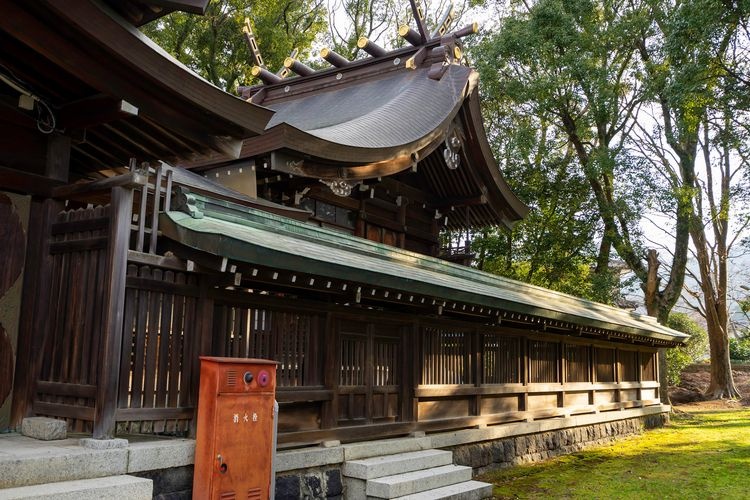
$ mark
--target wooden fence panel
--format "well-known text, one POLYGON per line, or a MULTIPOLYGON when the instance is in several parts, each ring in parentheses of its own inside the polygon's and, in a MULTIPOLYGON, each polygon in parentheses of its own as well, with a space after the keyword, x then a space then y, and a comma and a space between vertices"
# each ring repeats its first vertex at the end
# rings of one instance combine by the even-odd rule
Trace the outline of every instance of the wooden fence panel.
POLYGON ((34 401, 35 414, 66 418, 71 432, 91 432, 95 405, 98 363, 99 338, 103 323, 102 311, 103 303, 101 285, 105 278, 107 256, 106 252, 109 217, 109 207, 98 206, 91 208, 63 211, 59 213, 51 227, 50 251, 53 261, 47 328, 34 401))
POLYGON ((314 353, 313 345, 318 341, 318 327, 320 315, 254 307, 249 305, 237 305, 217 304, 214 309, 214 334, 213 347, 215 355, 242 358, 257 358, 270 359, 279 362, 277 369, 277 383, 279 387, 319 386, 322 381, 321 365, 314 353))
POLYGON ((422 384, 428 385, 439 384, 473 384, 472 376, 470 351, 468 343, 470 336, 468 332, 459 330, 428 327, 423 329, 422 334, 423 357, 422 362, 422 384))
POLYGON ((533 340, 529 340, 528 344, 529 362, 529 383, 559 383, 559 367, 560 357, 559 344, 555 342, 550 342, 533 340))
POLYGON ((127 273, 127 284, 124 317, 124 329, 117 417, 119 432, 182 434, 188 430, 194 403, 191 399, 192 369, 191 354, 194 350, 193 345, 197 340, 195 313, 197 306, 197 276, 151 266, 130 264, 127 273))
POLYGON ((520 364, 521 358, 520 354, 521 350, 520 338, 516 337, 510 337, 499 334, 483 334, 483 354, 484 378, 483 383, 488 384, 521 383, 521 368, 520 364))

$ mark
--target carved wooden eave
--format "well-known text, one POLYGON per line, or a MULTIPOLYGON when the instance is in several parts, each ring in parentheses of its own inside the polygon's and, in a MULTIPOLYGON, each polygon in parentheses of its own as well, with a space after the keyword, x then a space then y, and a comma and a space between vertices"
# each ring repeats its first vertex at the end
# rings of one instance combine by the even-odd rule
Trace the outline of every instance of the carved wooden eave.
MULTIPOLYGON (((77 0, 68 2, 41 1, 35 2, 4 2, 4 15, 0 17, 1 63, 28 86, 27 91, 42 98, 55 115, 74 117, 69 122, 59 121, 56 130, 72 139, 71 170, 84 176, 91 172, 127 165, 129 158, 176 161, 214 152, 230 157, 238 157, 243 139, 262 133, 273 112, 229 94, 201 78, 166 53, 106 5, 88 0, 77 0)), ((34 129, 34 115, 9 105, 3 112, 28 122, 29 129, 34 129)), ((196 9, 201 2, 140 2, 144 4, 193 4, 196 9)))

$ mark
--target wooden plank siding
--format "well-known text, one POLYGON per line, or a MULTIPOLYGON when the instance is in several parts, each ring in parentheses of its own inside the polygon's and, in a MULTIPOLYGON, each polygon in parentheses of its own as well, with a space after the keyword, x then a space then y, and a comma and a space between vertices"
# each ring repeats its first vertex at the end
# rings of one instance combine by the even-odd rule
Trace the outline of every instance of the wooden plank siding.
POLYGON ((398 435, 418 430, 429 432, 632 407, 658 403, 658 371, 654 348, 518 328, 506 325, 482 325, 430 313, 418 315, 298 297, 294 288, 268 290, 268 281, 257 281, 258 290, 228 286, 219 273, 176 259, 138 251, 147 244, 140 223, 131 242, 122 243, 131 230, 130 207, 140 202, 126 197, 115 224, 110 222, 111 207, 98 207, 61 212, 49 229, 50 286, 49 329, 43 343, 39 374, 34 385, 34 412, 67 419, 71 430, 92 431, 102 415, 100 434, 129 433, 188 435, 193 432, 199 355, 266 358, 278 361, 279 441, 281 447, 312 443, 325 439, 359 440, 398 435), (117 257, 107 243, 117 237, 121 247, 117 257), (110 282, 122 287, 121 299, 111 290, 110 282), (115 277, 121 258, 123 278, 115 277))

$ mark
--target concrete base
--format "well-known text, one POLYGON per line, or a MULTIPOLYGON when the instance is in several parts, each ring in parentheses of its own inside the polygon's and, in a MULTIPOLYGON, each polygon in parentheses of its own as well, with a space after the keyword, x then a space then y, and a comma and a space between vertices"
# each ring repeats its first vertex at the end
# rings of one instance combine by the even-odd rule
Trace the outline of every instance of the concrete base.
POLYGON ((23 419, 21 432, 25 436, 40 440, 62 440, 67 438, 67 423, 63 420, 44 417, 29 417, 23 419))

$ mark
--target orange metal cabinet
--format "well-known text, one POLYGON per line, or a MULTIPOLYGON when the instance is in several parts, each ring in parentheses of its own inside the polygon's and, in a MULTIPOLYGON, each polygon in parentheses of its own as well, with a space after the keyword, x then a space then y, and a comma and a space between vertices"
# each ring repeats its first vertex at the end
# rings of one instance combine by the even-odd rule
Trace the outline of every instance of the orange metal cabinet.
POLYGON ((201 357, 200 385, 193 488, 193 499, 232 499, 265 500, 271 497, 274 485, 273 464, 276 442, 275 406, 276 362, 267 360, 209 357, 201 357))

